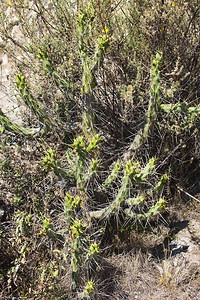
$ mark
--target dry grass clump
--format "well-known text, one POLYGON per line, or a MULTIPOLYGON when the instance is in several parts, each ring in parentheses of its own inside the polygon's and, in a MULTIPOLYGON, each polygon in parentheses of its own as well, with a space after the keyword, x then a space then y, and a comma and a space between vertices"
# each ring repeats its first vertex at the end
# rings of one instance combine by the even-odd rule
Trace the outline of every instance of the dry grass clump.
POLYGON ((100 295, 98 299, 109 299, 110 296, 114 299, 194 299, 198 299, 199 295, 199 288, 198 284, 199 280, 199 268, 191 269, 185 273, 185 265, 179 256, 177 260, 179 265, 174 264, 171 260, 165 259, 156 263, 150 259, 148 255, 140 251, 134 252, 128 252, 130 253, 111 256, 107 259, 108 266, 107 267, 107 280, 102 281, 102 285, 105 285, 105 291, 108 292, 100 295))

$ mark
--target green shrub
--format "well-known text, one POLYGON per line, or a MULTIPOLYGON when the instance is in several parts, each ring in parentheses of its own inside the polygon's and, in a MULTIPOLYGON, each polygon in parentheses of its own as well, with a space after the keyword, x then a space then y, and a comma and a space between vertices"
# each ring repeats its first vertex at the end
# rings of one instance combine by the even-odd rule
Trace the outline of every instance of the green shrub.
POLYGON ((78 1, 50 0, 44 3, 40 1, 17 0, 8 2, 0 1, 0 15, 2 47, 13 59, 14 71, 11 75, 17 96, 26 107, 23 126, 15 125, 0 108, 0 134, 1 138, 0 169, 3 186, 3 194, 12 199, 4 200, 13 205, 8 217, 13 226, 2 224, 2 228, 19 256, 10 258, 14 268, 4 270, 12 282, 5 297, 23 297, 53 299, 89 299, 98 295, 99 271, 101 267, 100 256, 106 255, 102 250, 103 246, 110 248, 112 243, 110 236, 119 238, 122 230, 126 229, 129 236, 137 224, 156 226, 156 221, 174 200, 170 198, 170 187, 180 183, 187 188, 195 172, 199 172, 199 34, 199 11, 195 1, 146 1, 132 0, 128 1, 102 0, 78 1), (25 269, 24 259, 27 265, 32 261, 31 270, 25 269), (21 283, 28 273, 29 283, 21 283), (14 33, 19 30, 22 38, 14 33), (41 257, 35 256, 38 250, 41 257))

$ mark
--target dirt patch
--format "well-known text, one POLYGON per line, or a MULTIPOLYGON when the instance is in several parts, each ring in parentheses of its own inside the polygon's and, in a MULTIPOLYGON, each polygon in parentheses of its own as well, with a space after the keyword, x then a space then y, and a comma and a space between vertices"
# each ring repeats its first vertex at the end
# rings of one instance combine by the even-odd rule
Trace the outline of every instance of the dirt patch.
POLYGON ((177 213, 183 217, 169 224, 167 237, 166 234, 167 231, 165 227, 165 233, 158 237, 154 236, 154 242, 151 233, 146 236, 146 244, 144 251, 140 250, 135 251, 135 245, 132 245, 132 250, 125 254, 113 255, 108 258, 110 269, 114 270, 115 277, 112 280, 113 289, 111 294, 103 297, 100 299, 110 299, 111 295, 113 299, 125 299, 132 300, 136 299, 149 300, 161 299, 179 300, 200 299, 200 289, 199 285, 200 275, 200 245, 199 241, 200 231, 200 213, 198 205, 192 210, 187 210, 187 213, 183 209, 177 213), (152 246, 153 242, 155 246, 148 248, 148 244, 152 246), (187 215, 187 220, 185 217, 187 215))

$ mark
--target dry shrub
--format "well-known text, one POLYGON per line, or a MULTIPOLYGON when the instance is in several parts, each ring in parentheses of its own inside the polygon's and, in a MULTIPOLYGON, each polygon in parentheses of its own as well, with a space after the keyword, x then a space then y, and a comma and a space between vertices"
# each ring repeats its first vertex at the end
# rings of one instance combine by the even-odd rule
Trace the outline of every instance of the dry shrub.
MULTIPOLYGON (((27 132, 13 125, 0 110, 1 134, 1 177, 4 185, 1 192, 2 202, 10 209, 1 225, 3 233, 2 244, 12 244, 13 254, 2 268, 4 298, 11 296, 27 299, 71 299, 87 297, 89 282, 92 293, 101 299, 107 294, 112 283, 107 282, 108 290, 103 290, 102 283, 98 281, 101 276, 97 271, 102 267, 99 261, 101 253, 98 247, 110 247, 113 242, 128 244, 132 230, 155 225, 158 218, 169 201, 177 184, 184 188, 195 183, 193 177, 199 177, 199 45, 199 9, 195 1, 104 1, 100 0, 82 1, 34 1, 18 0, 6 2, 0 0, 1 16, 1 32, 3 51, 8 52, 14 65, 12 77, 17 82, 16 93, 21 102, 28 107, 24 118, 24 127, 38 128, 33 132, 27 132), (141 133, 145 136, 128 164, 125 158, 130 145, 141 133), (122 166, 108 188, 104 184, 118 158, 122 166), (169 178, 167 184, 156 190, 156 185, 166 173, 169 178), (125 214, 127 207, 127 198, 134 203, 129 214, 128 219, 125 214), (81 229, 75 233, 74 223, 79 218, 81 229), (73 279, 77 285, 74 292, 69 291, 73 279), (79 279, 70 278, 70 267, 79 279), (90 217, 96 210, 102 218, 90 217), (152 170, 149 165, 155 158, 156 163, 152 170), (97 285, 93 288, 91 278, 96 279, 97 285), (25 277, 29 282, 23 283, 25 277), (156 69, 157 77, 153 73, 156 69)), ((133 259, 124 258, 131 271, 129 281, 139 282, 136 274, 145 263, 140 256, 133 259)), ((125 282, 124 288, 134 289, 125 282)), ((141 278, 147 284, 151 279, 141 278)))

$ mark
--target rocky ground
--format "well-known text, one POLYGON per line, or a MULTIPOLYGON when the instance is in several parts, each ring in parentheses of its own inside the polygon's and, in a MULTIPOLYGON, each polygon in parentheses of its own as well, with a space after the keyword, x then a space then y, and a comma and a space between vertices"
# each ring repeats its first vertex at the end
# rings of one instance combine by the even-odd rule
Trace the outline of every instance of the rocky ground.
POLYGON ((109 264, 113 267, 113 283, 113 295, 113 299, 125 299, 133 300, 135 299, 150 300, 158 299, 187 300, 191 299, 200 300, 200 208, 200 203, 189 202, 184 208, 181 206, 173 208, 170 223, 163 223, 160 228, 160 235, 152 229, 152 232, 140 235, 140 243, 142 247, 136 250, 134 245, 138 245, 138 237, 132 239, 132 251, 130 245, 128 253, 123 253, 113 256, 108 259, 109 264), (119 293, 120 290, 124 292, 119 293))
POLYGON ((12 88, 10 79, 11 73, 11 66, 10 66, 7 54, 3 53, 0 53, 0 110, 1 108, 4 113, 6 113, 9 118, 14 122, 20 125, 23 121, 22 120, 22 110, 19 105, 19 104, 14 94, 13 88, 12 88))

